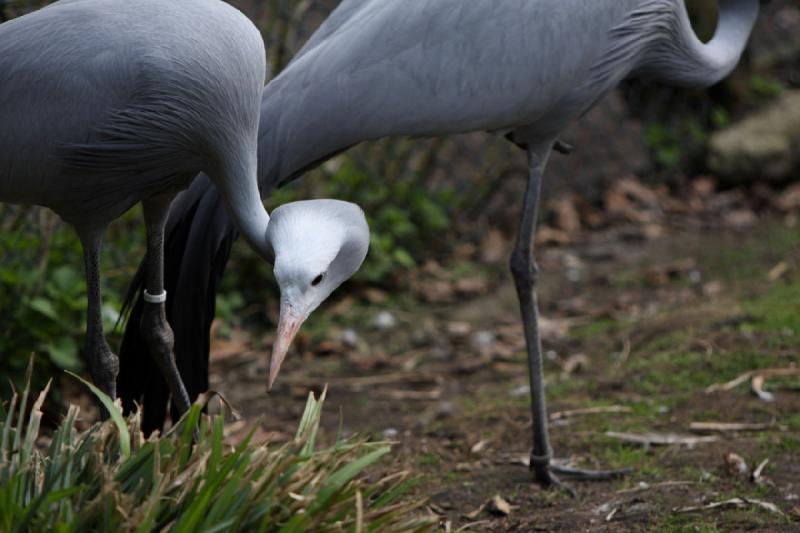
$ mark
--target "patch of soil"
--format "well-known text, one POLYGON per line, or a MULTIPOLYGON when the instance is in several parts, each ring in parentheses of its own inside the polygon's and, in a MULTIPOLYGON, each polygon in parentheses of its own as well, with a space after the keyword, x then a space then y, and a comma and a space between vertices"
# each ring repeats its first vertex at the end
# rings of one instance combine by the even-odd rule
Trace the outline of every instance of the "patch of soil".
POLYGON ((591 468, 632 467, 634 472, 621 481, 571 484, 578 497, 536 485, 525 465, 531 437, 524 344, 513 286, 501 267, 481 274, 482 286, 437 303, 422 303, 412 287, 402 293, 362 295, 320 311, 311 329, 324 327, 318 340, 300 339, 301 349, 289 354, 274 390, 267 394, 267 349, 243 335, 218 343, 212 363, 212 388, 222 391, 247 421, 230 427, 235 437, 258 423, 260 439, 286 440, 294 432, 308 392, 328 386, 323 439, 361 431, 396 442, 391 469, 405 468, 422 479, 415 492, 429 498, 429 510, 441 517, 443 529, 482 531, 581 531, 726 530, 797 531, 800 508, 800 394, 796 388, 775 389, 775 400, 767 403, 749 392, 747 384, 729 391, 706 393, 706 385, 727 381, 744 371, 771 366, 788 367, 800 363, 793 332, 763 331, 743 307, 743 302, 769 288, 766 274, 778 259, 787 260, 796 274, 797 256, 757 245, 784 225, 772 222, 741 230, 717 229, 701 233, 670 227, 654 239, 633 239, 620 227, 565 246, 545 249, 539 256, 542 275, 540 294, 552 443, 555 457, 591 468), (693 445, 644 446, 620 441, 608 432, 692 436, 690 424, 697 421, 762 423, 764 430, 701 434, 717 440, 693 445), (724 457, 731 452, 743 457, 750 473, 764 458, 769 460, 759 483, 730 471, 724 457), (497 495, 510 505, 509 513, 485 504, 497 495), (741 503, 705 509, 706 504, 744 497, 741 503), (600 408, 594 414, 563 413, 589 407, 600 408), (744 270, 760 272, 755 281, 740 274, 744 270), (756 252, 739 257, 747 241, 756 252))

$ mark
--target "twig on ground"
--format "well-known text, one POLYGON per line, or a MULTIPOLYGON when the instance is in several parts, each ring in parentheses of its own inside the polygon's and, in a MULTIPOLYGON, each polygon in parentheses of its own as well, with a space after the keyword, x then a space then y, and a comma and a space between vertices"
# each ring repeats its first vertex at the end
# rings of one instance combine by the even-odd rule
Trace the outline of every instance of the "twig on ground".
POLYGON ((455 531, 459 532, 466 531, 474 527, 479 526, 487 525, 493 522, 490 520, 482 520, 480 521, 470 522, 462 526, 455 531))
POLYGON ((714 442, 718 440, 718 436, 686 436, 674 434, 659 434, 653 433, 643 434, 639 434, 616 432, 606 432, 606 436, 624 441, 644 445, 667 446, 676 444, 681 445, 693 446, 697 444, 714 442))
POLYGON ((694 481, 667 481, 651 485, 643 482, 638 486, 633 488, 618 490, 616 494, 625 494, 639 492, 647 490, 680 486, 684 486, 698 484, 694 481))
POLYGON ((714 502, 703 506, 691 506, 676 508, 672 511, 679 514, 689 513, 708 510, 725 507, 735 507, 740 508, 756 506, 777 514, 783 515, 784 514, 775 504, 760 500, 744 497, 740 497, 718 502, 714 502))
POLYGON ((751 474, 751 479, 754 483, 759 484, 764 483, 765 479, 762 475, 764 469, 769 462, 768 458, 762 461, 751 474))
POLYGON ((442 390, 438 388, 426 391, 402 390, 398 390, 378 391, 378 397, 387 398, 393 400, 431 401, 440 399, 442 395, 442 390))
POLYGON ((489 502, 487 501, 483 503, 477 508, 477 509, 469 513, 465 513, 463 516, 469 520, 473 520, 479 516, 486 508, 489 502))
POLYGON ((706 422, 691 422, 690 427, 691 431, 706 432, 726 432, 749 431, 759 431, 771 428, 775 425, 772 423, 735 423, 713 422, 710 421, 706 422))
POLYGON ((726 383, 715 384, 706 388, 705 393, 711 393, 721 391, 729 391, 748 381, 751 381, 751 390, 761 399, 767 401, 772 401, 775 395, 763 390, 763 386, 766 379, 778 377, 787 377, 800 376, 800 368, 793 366, 785 368, 779 368, 761 369, 749 371, 726 383))
MULTIPOLYGON (((339 386, 346 387, 353 390, 358 390, 364 387, 376 386, 400 383, 429 384, 439 384, 444 380, 439 376, 428 374, 411 374, 404 372, 395 372, 392 373, 364 376, 332 378, 325 380, 332 386, 339 386)), ((284 380, 284 383, 290 385, 306 385, 311 381, 307 378, 300 379, 290 379, 284 380)))
POLYGON ((629 413, 633 411, 630 407, 618 405, 614 405, 612 406, 604 406, 584 408, 575 409, 571 410, 557 411, 550 414, 550 419, 551 421, 583 415, 617 413, 629 413))
POLYGON ((623 347, 621 352, 615 364, 615 367, 620 367, 625 364, 628 360, 632 352, 632 345, 630 337, 626 337, 623 342, 623 347))

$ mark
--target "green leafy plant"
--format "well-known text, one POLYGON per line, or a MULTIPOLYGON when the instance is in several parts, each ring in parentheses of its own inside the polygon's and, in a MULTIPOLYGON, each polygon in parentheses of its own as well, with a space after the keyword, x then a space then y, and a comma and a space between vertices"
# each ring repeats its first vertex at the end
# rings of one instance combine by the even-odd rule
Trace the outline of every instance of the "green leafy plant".
MULTIPOLYGON (((0 206, 0 320, 4 335, 0 335, 0 373, 18 385, 22 384, 26 363, 32 352, 46 356, 40 359, 40 375, 45 376, 61 369, 79 371, 84 367, 81 353, 86 327, 86 293, 82 251, 78 237, 73 230, 62 223, 55 214, 45 209, 0 206)), ((110 227, 103 257, 103 316, 106 333, 113 336, 121 294, 144 253, 144 241, 137 209, 110 227)), ((7 395, 8 380, 1 380, 0 394, 7 395)), ((42 388, 44 382, 35 378, 35 387, 42 388)), ((56 381, 54 392, 57 398, 59 393, 56 381)))
POLYGON ((389 475, 368 484, 363 472, 390 452, 390 444, 358 438, 341 439, 326 447, 316 443, 325 393, 318 401, 311 393, 294 439, 280 447, 252 444, 252 433, 238 445, 232 447, 224 438, 223 416, 206 417, 197 403, 178 424, 162 436, 142 437, 139 412, 124 420, 119 407, 100 391, 92 389, 112 415, 109 420, 78 431, 79 407, 70 406, 62 422, 49 438, 40 431, 42 408, 49 389, 45 387, 28 411, 29 385, 20 396, 15 393, 7 406, 0 406, 0 532, 38 531, 172 531, 176 532, 223 531, 301 532, 306 531, 431 531, 431 520, 417 516, 419 504, 401 499, 410 486, 405 471, 389 475))
POLYGON ((687 166, 689 160, 703 154, 708 140, 708 135, 702 126, 697 120, 687 117, 669 124, 664 123, 652 122, 647 125, 645 131, 645 141, 652 152, 655 160, 662 169, 669 171, 674 171, 687 166))
POLYGON ((750 85, 751 89, 756 96, 767 99, 776 97, 782 92, 783 88, 782 84, 778 81, 769 77, 758 74, 753 74, 750 79, 750 85))

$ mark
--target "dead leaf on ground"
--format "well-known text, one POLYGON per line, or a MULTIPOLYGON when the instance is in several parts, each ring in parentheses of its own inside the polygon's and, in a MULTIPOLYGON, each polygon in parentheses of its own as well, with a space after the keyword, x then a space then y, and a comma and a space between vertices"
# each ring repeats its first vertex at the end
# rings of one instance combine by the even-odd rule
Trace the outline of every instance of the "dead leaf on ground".
POLYGON ((781 261, 770 270, 767 276, 768 280, 772 282, 778 281, 780 279, 789 271, 789 264, 785 261, 781 261))
POLYGON ((766 378, 763 374, 753 376, 751 383, 751 389, 754 394, 761 400, 771 402, 775 400, 774 394, 764 390, 764 386, 766 378))
POLYGON ((795 184, 786 188, 776 199, 775 206, 784 211, 792 211, 800 208, 800 184, 795 184))
POLYGON ((482 453, 487 447, 491 440, 486 439, 482 439, 472 446, 470 450, 472 454, 478 455, 482 453))
POLYGON ((213 321, 211 329, 211 343, 210 352, 215 362, 225 361, 243 354, 249 350, 251 338, 247 332, 240 330, 234 330, 228 338, 221 338, 218 333, 221 326, 219 319, 213 321))
POLYGON ((723 224, 728 227, 735 229, 742 229, 752 227, 757 223, 758 219, 757 215, 753 211, 748 208, 743 208, 730 211, 723 214, 723 224))
POLYGON ((749 468, 745 460, 738 454, 732 452, 725 454, 724 459, 728 471, 733 475, 747 475, 749 472, 749 468))
POLYGON ((545 340, 552 341, 561 340, 567 336, 574 321, 569 319, 561 318, 549 319, 551 318, 539 317, 539 330, 541 338, 545 340))
POLYGON ((555 215, 555 220, 557 228, 569 234, 575 234, 581 230, 581 223, 580 216, 575 204, 575 200, 572 194, 564 194, 550 202, 550 207, 553 211, 555 215))
POLYGON ((474 297, 486 293, 488 289, 488 284, 486 280, 479 277, 475 277, 471 278, 466 278, 456 281, 454 287, 455 292, 461 297, 474 297))
POLYGON ((502 232, 496 229, 490 229, 484 236, 481 242, 480 251, 482 261, 492 264, 504 262, 507 260, 509 244, 502 232))
POLYGON ((605 203, 608 213, 622 218, 630 222, 641 224, 655 222, 661 214, 660 198, 661 194, 655 190, 647 187, 634 178, 625 178, 614 183, 607 191, 605 197, 605 203))
POLYGON ((562 230, 550 227, 550 226, 543 225, 536 231, 535 242, 538 245, 564 245, 572 243, 572 239, 568 233, 562 230))
POLYGON ((715 192, 717 185, 716 179, 711 176, 699 176, 691 182, 691 189, 698 195, 702 197, 707 197, 711 195, 715 192))
POLYGON ((488 507, 490 512, 493 514, 501 516, 507 516, 511 514, 512 508, 509 502, 507 501, 498 494, 494 496, 490 502, 488 507))
POLYGON ((576 354, 569 357, 562 365, 562 375, 567 376, 582 372, 588 369, 591 365, 590 359, 584 354, 576 354))

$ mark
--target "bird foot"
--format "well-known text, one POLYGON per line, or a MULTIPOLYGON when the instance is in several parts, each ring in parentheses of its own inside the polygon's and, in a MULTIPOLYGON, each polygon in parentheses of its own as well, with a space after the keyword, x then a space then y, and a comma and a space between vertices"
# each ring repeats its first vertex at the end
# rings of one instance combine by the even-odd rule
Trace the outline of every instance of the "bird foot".
POLYGON ((555 487, 563 490, 573 497, 577 496, 576 491, 561 480, 560 476, 573 481, 606 481, 620 479, 631 472, 633 468, 597 471, 580 469, 557 463, 552 463, 549 456, 538 456, 531 454, 530 463, 536 482, 546 488, 555 487))

